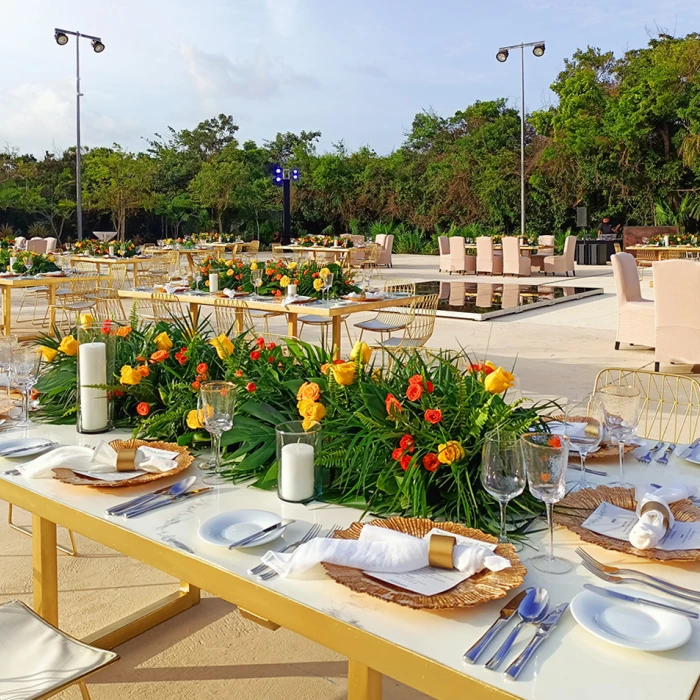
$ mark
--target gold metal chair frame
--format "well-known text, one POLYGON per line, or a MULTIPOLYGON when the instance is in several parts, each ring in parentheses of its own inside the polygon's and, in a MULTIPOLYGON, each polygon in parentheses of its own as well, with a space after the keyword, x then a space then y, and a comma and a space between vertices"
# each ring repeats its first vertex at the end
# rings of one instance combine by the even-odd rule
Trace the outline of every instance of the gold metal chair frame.
MULTIPOLYGON (((386 329, 369 330, 380 333, 380 342, 383 342, 385 332, 390 338, 393 331, 403 330, 412 319, 413 309, 413 304, 409 307, 388 307, 379 311, 373 320, 391 327, 386 329)), ((411 295, 415 295, 415 282, 403 279, 392 279, 384 283, 384 291, 389 292, 402 292, 411 295)), ((363 334, 365 329, 359 323, 353 325, 360 328, 361 332, 358 340, 362 342, 363 334)))
POLYGON ((639 389, 643 398, 643 408, 637 433, 639 437, 680 443, 690 443, 700 436, 700 381, 689 375, 671 374, 642 370, 631 370, 623 368, 605 368, 597 375, 594 390, 610 385, 628 385, 639 389))
POLYGON ((233 331, 234 336, 249 333, 255 333, 255 325, 250 311, 246 302, 239 299, 230 299, 218 298, 214 300, 215 324, 217 333, 228 335, 233 331))

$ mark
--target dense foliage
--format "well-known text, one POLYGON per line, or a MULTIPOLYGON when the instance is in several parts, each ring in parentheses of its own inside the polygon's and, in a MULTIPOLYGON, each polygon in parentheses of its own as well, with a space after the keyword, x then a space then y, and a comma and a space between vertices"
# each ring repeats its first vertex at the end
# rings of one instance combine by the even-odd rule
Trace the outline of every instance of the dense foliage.
MULTIPOLYGON (((194 127, 153 137, 146 153, 130 154, 119 147, 90 149, 84 156, 84 197, 87 230, 110 227, 133 238, 177 237, 188 232, 215 229, 269 242, 280 227, 281 191, 272 185, 271 163, 300 168, 301 180, 292 187, 293 234, 394 233, 397 252, 437 252, 436 233, 472 237, 481 233, 503 234, 517 229, 520 216, 519 185, 520 122, 518 112, 502 100, 475 103, 447 118, 429 111, 417 114, 402 146, 385 156, 365 146, 351 153, 341 142, 326 154, 316 151, 319 132, 285 133, 261 144, 239 141, 238 127, 230 116, 220 115, 194 127)), ((622 57, 592 47, 574 53, 552 84, 557 105, 529 115, 526 126, 526 167, 528 182, 528 233, 563 233, 574 224, 575 206, 587 204, 594 224, 606 213, 618 223, 679 225, 688 233, 697 232, 700 215, 700 35, 692 34, 680 39, 661 34, 644 48, 628 50, 622 57)), ((0 156, 0 215, 17 230, 61 234, 74 230, 74 151, 40 158, 9 153, 0 156)))
MULTIPOLYGON (((348 359, 333 360, 323 349, 295 340, 280 345, 257 337, 214 335, 206 323, 197 328, 178 322, 141 325, 133 317, 129 326, 101 325, 101 332, 115 336, 117 357, 113 382, 107 389, 114 395, 116 425, 132 429, 135 435, 196 446, 208 440, 196 405, 200 383, 208 379, 226 379, 236 385, 237 406, 233 430, 223 435, 226 473, 233 481, 252 480, 260 488, 275 488, 277 476, 275 426, 291 419, 320 422, 322 439, 319 455, 324 473, 324 500, 361 506, 383 514, 395 513, 451 519, 494 532, 497 528, 497 503, 483 491, 478 473, 484 435, 495 428, 518 435, 537 422, 537 409, 508 404, 505 399, 514 375, 488 364, 473 366, 464 354, 447 351, 423 356, 417 353, 395 360, 389 369, 374 367, 368 345, 358 343, 348 359)), ((53 423, 74 423, 76 419, 76 355, 78 348, 74 334, 62 337, 46 336, 39 340, 46 363, 36 388, 41 406, 35 418, 53 423)), ((540 511, 540 505, 526 493, 510 506, 511 517, 522 525, 540 511)))

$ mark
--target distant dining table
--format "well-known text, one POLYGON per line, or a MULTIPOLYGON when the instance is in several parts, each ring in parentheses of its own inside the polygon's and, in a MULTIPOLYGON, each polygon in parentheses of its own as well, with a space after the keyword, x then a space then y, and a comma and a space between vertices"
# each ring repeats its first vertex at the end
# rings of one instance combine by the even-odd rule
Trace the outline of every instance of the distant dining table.
POLYGON ((111 274, 112 267, 116 265, 121 266, 127 266, 127 269, 131 268, 133 277, 134 285, 138 285, 138 275, 140 266, 151 260, 153 256, 147 255, 134 256, 127 258, 114 256, 70 255, 70 261, 72 265, 78 262, 94 264, 97 274, 103 274, 103 268, 105 268, 104 274, 111 274))
POLYGON ((348 248, 344 248, 340 246, 334 247, 290 245, 282 245, 283 250, 289 250, 296 254, 307 253, 315 260, 319 254, 332 254, 335 262, 338 258, 346 259, 351 252, 364 252, 368 246, 355 246, 348 248))
MULTIPOLYGON (((365 302, 340 299, 328 301, 317 300, 306 303, 285 303, 284 297, 268 297, 253 295, 237 298, 244 302, 249 309, 284 314, 287 318, 287 334, 292 337, 298 337, 298 316, 303 315, 311 315, 331 319, 331 340, 334 353, 339 356, 341 352, 341 330, 343 318, 351 314, 372 312, 391 307, 407 306, 421 297, 402 293, 387 293, 379 300, 365 302)), ((201 306, 214 306, 217 298, 225 298, 225 296, 203 292, 188 291, 174 294, 180 302, 189 306, 189 310, 193 323, 198 320, 201 306)), ((131 299, 149 299, 154 290, 141 288, 118 291, 120 297, 131 299)), ((241 326, 238 331, 243 331, 241 326)))

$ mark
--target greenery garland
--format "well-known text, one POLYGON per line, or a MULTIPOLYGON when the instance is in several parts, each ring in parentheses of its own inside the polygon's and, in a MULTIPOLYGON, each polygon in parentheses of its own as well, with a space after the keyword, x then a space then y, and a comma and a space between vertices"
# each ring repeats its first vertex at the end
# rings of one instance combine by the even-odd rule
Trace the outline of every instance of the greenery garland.
MULTIPOLYGON (((538 408, 506 403, 503 396, 515 379, 511 373, 489 364, 471 365, 464 352, 442 351, 396 357, 389 369, 374 366, 368 346, 357 343, 348 360, 334 360, 321 348, 293 339, 281 344, 254 337, 214 335, 206 320, 196 327, 180 322, 139 325, 134 316, 129 326, 119 327, 107 321, 102 330, 117 335, 117 370, 108 389, 114 397, 116 426, 133 430, 135 436, 197 446, 208 442, 197 409, 197 394, 202 380, 225 379, 237 385, 237 406, 234 428, 223 436, 226 474, 233 482, 248 480, 259 488, 274 489, 277 477, 275 425, 289 420, 320 421, 323 439, 318 457, 324 469, 324 500, 361 507, 383 515, 396 514, 454 520, 495 533, 498 529, 498 506, 480 485, 479 472, 484 435, 492 430, 519 435, 538 422, 538 408)), ((39 341, 45 361, 36 389, 40 403, 37 420, 53 423, 74 423, 76 418, 76 342, 73 334, 66 336, 43 336, 39 341)), ((526 493, 509 506, 510 519, 523 526, 541 512, 541 504, 526 493)))

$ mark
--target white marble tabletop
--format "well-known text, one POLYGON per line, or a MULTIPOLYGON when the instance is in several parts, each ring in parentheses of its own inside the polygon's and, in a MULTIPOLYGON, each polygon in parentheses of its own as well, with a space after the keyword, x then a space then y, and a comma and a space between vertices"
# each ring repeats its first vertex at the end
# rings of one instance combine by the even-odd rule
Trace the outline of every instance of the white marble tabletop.
MULTIPOLYGON (((637 652, 610 645, 598 640, 577 625, 569 611, 516 681, 504 680, 504 674, 465 664, 461 657, 496 618, 504 599, 471 609, 440 612, 415 611, 346 590, 328 578, 320 565, 298 580, 273 579, 262 584, 302 604, 332 616, 520 698, 536 700, 589 700, 595 697, 618 700, 664 699, 689 700, 700 675, 700 623, 692 620, 693 636, 684 647, 664 653, 637 652)), ((362 514, 357 510, 324 504, 294 505, 278 501, 276 494, 242 486, 225 485, 206 495, 129 520, 103 515, 106 508, 148 491, 145 487, 102 490, 64 484, 50 479, 29 480, 3 473, 19 460, 0 459, 0 479, 9 480, 91 515, 108 519, 119 526, 250 579, 246 571, 257 563, 267 547, 231 551, 204 543, 197 535, 200 524, 217 513, 242 508, 262 508, 296 520, 283 537, 293 542, 313 523, 348 525, 362 514)), ((586 582, 601 583, 580 566, 573 549, 581 543, 578 537, 564 529, 555 530, 556 553, 575 562, 571 572, 562 576, 546 576, 530 568, 524 585, 541 585, 549 590, 552 607, 573 598, 586 582)), ((584 545, 600 560, 617 565, 624 563, 645 572, 666 578, 682 586, 699 588, 698 564, 661 564, 584 545)), ((664 470, 656 465, 643 470, 631 456, 627 457, 627 478, 636 483, 685 481, 699 483, 700 467, 674 457, 664 470)), ((29 430, 26 435, 47 437, 65 444, 94 445, 101 436, 78 435, 71 426, 42 426, 29 430)), ((611 479, 617 476, 615 462, 591 462, 590 466, 608 470, 611 479)), ((522 633, 508 659, 520 652, 533 632, 522 633)), ((543 528, 532 536, 532 544, 542 548, 547 537, 543 528)), ((1 434, 0 441, 23 435, 20 430, 1 434)), ((672 599, 677 603, 700 611, 700 605, 672 599)), ((525 564, 534 550, 527 548, 520 555, 525 564)), ((482 660, 487 660, 498 644, 492 643, 482 660)), ((109 438, 124 437, 123 433, 114 433, 109 438)), ((607 479, 590 477, 602 484, 607 479)), ((194 466, 190 473, 202 475, 194 466)), ((578 472, 571 472, 571 479, 578 478, 578 472)))

